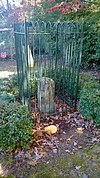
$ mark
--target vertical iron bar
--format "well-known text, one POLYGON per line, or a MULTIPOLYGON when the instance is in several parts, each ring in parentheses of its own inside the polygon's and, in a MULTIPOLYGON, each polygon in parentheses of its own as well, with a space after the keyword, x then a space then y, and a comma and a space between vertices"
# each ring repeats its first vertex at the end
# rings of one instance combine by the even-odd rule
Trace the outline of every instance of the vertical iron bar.
POLYGON ((77 72, 77 78, 76 87, 76 91, 75 104, 75 109, 77 105, 78 89, 79 79, 80 67, 81 61, 82 51, 83 37, 83 31, 84 19, 82 19, 82 23, 81 26, 82 24, 81 31, 79 34, 80 36, 80 42, 79 46, 80 44, 79 51, 79 62, 77 72))
POLYGON ((29 106, 29 101, 28 103, 30 95, 29 82, 29 76, 30 78, 29 73, 28 59, 28 36, 27 25, 26 18, 25 16, 24 24, 25 38, 25 50, 26 56, 25 54, 25 59, 27 62, 27 71, 25 75, 25 76, 24 80, 25 79, 27 83, 27 91, 26 89, 27 93, 27 97, 24 96, 24 101, 26 106, 29 106))

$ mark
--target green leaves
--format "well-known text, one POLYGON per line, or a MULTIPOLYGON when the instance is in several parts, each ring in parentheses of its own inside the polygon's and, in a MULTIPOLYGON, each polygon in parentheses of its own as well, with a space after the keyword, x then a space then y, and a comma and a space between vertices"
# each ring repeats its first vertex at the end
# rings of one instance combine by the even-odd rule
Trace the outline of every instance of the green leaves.
POLYGON ((30 119, 30 116, 28 110, 26 106, 23 106, 15 102, 16 103, 11 103, 3 105, 0 108, 0 145, 2 149, 3 150, 12 149, 16 147, 17 146, 21 146, 19 147, 26 148, 28 145, 28 141, 31 139, 32 135, 32 123, 30 119))
POLYGON ((11 150, 19 146, 22 148, 26 148, 28 145, 28 141, 31 139, 32 135, 32 121, 31 123, 29 112, 27 107, 19 104, 15 101, 14 93, 15 95, 17 91, 18 93, 18 84, 17 77, 15 74, 14 76, 8 79, 1 80, 0 83, 0 144, 1 148, 3 151, 11 149, 9 150, 11 150))
POLYGON ((80 94, 79 106, 78 109, 81 114, 84 114, 82 115, 91 119, 98 124, 100 124, 100 93, 99 89, 100 87, 100 83, 93 78, 89 77, 91 78, 87 80, 87 83, 86 81, 81 89, 80 94))

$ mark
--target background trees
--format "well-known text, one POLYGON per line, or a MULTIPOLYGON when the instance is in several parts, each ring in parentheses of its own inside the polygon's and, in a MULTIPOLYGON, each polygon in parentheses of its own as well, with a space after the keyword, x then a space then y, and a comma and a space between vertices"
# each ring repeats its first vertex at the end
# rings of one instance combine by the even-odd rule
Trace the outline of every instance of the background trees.
POLYGON ((100 0, 69 0, 65 1, 59 0, 18 0, 19 4, 20 5, 16 4, 16 0, 13 0, 13 3, 9 3, 9 1, 7 0, 6 6, 7 4, 8 8, 5 7, 3 2, 4 1, 0 0, 0 20, 2 24, 7 23, 9 16, 9 20, 11 24, 12 24, 17 21, 23 21, 25 16, 29 20, 35 20, 54 21, 66 21, 70 20, 77 21, 81 21, 83 17, 84 19, 84 34, 83 47, 82 62, 82 66, 86 67, 90 66, 91 67, 95 65, 99 65, 99 61, 100 55, 99 48, 100 40, 99 42, 100 36, 100 0))

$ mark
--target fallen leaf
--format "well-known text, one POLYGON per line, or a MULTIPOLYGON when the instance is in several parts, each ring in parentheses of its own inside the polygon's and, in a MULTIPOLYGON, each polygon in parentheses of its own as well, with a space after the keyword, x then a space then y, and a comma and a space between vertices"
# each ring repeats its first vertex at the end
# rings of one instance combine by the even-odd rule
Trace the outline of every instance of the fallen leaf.
POLYGON ((39 155, 37 147, 36 146, 34 151, 36 158, 35 159, 37 160, 41 158, 42 156, 43 155, 39 155))
POLYGON ((43 130, 38 129, 38 130, 33 129, 32 133, 35 139, 40 139, 38 138, 43 137, 43 130))
POLYGON ((99 169, 100 169, 100 165, 97 165, 96 168, 99 169))
POLYGON ((68 150, 65 150, 66 153, 70 153, 70 150, 66 149, 68 150))
POLYGON ((18 152, 16 156, 15 154, 15 158, 19 158, 23 156, 24 154, 24 152, 22 151, 20 152, 18 152))
POLYGON ((8 149, 7 148, 6 153, 11 153, 14 149, 8 149))
POLYGON ((27 151, 25 154, 25 158, 32 160, 30 159, 32 159, 31 154, 27 151))
POLYGON ((78 170, 82 167, 80 166, 77 166, 75 167, 77 171, 78 170))
POLYGON ((15 153, 17 153, 21 151, 21 147, 17 147, 17 150, 16 148, 15 153))
POLYGON ((79 128, 77 128, 76 131, 77 133, 82 134, 83 134, 83 128, 81 127, 79 128))
POLYGON ((79 149, 83 148, 81 147, 83 146, 78 146, 79 149))
POLYGON ((92 138, 92 143, 97 142, 99 142, 99 139, 95 138, 92 138))
POLYGON ((69 141, 73 138, 73 135, 72 135, 66 140, 69 141))
POLYGON ((45 155, 47 153, 45 152, 39 151, 38 154, 41 155, 45 155))
POLYGON ((45 132, 46 132, 50 135, 55 134, 57 131, 57 127, 55 125, 52 125, 48 126, 44 128, 45 132))
POLYGON ((75 140, 74 142, 74 146, 77 146, 77 142, 75 140))
POLYGON ((57 154, 57 149, 55 148, 54 147, 52 151, 54 152, 53 153, 57 154))
POLYGON ((63 112, 61 111, 63 110, 61 106, 59 109, 59 112, 63 112))
POLYGON ((72 112, 76 112, 78 110, 76 108, 72 108, 71 111, 72 112))
POLYGON ((36 166, 37 165, 37 161, 34 159, 30 160, 28 160, 27 163, 32 166, 36 166))

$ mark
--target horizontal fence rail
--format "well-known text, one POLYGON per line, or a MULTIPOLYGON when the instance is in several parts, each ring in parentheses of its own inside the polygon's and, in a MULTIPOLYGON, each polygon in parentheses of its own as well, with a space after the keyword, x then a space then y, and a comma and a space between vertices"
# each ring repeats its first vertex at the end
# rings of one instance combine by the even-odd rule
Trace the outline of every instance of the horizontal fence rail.
POLYGON ((24 23, 18 23, 14 25, 15 44, 16 54, 17 67, 19 88, 19 93, 23 103, 29 106, 33 112, 35 118, 36 116, 49 115, 59 113, 63 113, 74 108, 76 108, 77 104, 78 87, 79 79, 79 72, 81 61, 82 44, 83 34, 83 20, 82 24, 75 22, 65 22, 61 23, 55 22, 55 23, 36 21, 38 22, 27 22, 26 19, 24 23))

